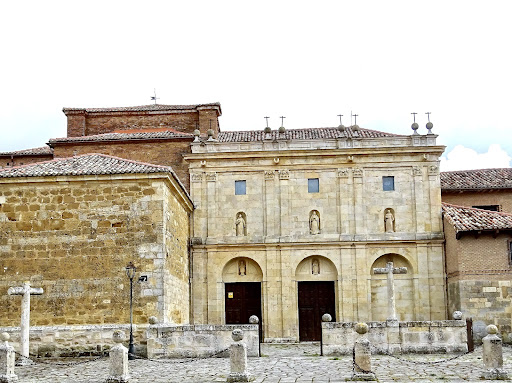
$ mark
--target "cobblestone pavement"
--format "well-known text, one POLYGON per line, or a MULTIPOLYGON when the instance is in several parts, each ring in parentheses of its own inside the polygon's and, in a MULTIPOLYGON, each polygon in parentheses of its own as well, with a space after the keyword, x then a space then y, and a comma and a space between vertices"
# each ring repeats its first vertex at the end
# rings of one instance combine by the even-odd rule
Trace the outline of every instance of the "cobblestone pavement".
MULTIPOLYGON (((320 350, 317 343, 293 345, 262 345, 262 358, 248 358, 249 372, 256 383, 302 383, 306 382, 325 383, 340 383, 350 379, 352 371, 352 356, 332 357, 318 356, 320 350)), ((483 370, 481 346, 472 353, 454 360, 436 364, 415 364, 408 361, 429 362, 446 359, 450 355, 405 355, 398 359, 388 356, 376 355, 372 356, 372 368, 380 382, 486 382, 478 377, 483 370)), ((195 360, 166 360, 158 362, 145 360, 129 361, 130 383, 202 383, 225 382, 230 368, 228 358, 211 358, 195 360)), ((69 383, 73 382, 94 383, 104 382, 108 374, 108 357, 74 366, 57 366, 57 362, 65 363, 65 360, 45 360, 30 366, 16 367, 15 371, 19 378, 19 383, 69 383)), ((512 375, 512 348, 504 347, 504 368, 512 375)))

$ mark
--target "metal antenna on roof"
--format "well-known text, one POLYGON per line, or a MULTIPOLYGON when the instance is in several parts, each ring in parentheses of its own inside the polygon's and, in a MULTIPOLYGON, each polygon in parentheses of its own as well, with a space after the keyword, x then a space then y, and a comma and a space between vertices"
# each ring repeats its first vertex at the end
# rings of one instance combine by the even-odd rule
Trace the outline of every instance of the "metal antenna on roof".
POLYGON ((154 96, 151 96, 151 100, 154 101, 155 106, 157 104, 157 100, 159 99, 156 94, 156 89, 154 89, 154 96))

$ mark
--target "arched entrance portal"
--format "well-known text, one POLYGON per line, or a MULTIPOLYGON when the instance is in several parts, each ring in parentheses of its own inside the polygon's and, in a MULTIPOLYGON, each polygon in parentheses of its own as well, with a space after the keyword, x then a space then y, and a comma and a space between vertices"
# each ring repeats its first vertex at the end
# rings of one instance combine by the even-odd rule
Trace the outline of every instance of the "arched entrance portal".
POLYGON ((299 338, 300 341, 317 341, 321 340, 321 318, 323 314, 329 313, 335 321, 336 316, 335 307, 335 282, 337 278, 337 273, 335 265, 327 258, 320 256, 312 256, 304 259, 297 267, 296 272, 296 277, 298 293, 299 338))
MULTIPOLYGON (((223 279, 225 290, 225 324, 249 324, 249 316, 256 315, 262 324, 261 282, 263 278, 263 274, 259 265, 252 259, 243 257, 239 257, 233 259, 226 264, 223 271, 223 279)), ((263 339, 261 330, 263 325, 260 325, 260 339, 263 339)))

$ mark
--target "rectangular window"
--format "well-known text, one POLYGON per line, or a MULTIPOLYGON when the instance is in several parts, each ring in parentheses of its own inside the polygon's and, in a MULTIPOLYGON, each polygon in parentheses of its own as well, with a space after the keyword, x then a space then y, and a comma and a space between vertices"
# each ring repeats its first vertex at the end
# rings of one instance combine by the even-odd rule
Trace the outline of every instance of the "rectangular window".
POLYGON ((474 208, 486 210, 500 212, 499 205, 481 205, 479 206, 471 206, 474 208))
POLYGON ((319 179, 317 178, 310 178, 312 179, 308 179, 308 193, 318 193, 319 191, 319 179))
POLYGON ((246 193, 246 181, 244 180, 237 180, 239 181, 235 181, 235 195, 245 195, 246 193))
POLYGON ((383 189, 385 191, 394 191, 395 189, 394 180, 394 176, 384 176, 382 177, 383 189))

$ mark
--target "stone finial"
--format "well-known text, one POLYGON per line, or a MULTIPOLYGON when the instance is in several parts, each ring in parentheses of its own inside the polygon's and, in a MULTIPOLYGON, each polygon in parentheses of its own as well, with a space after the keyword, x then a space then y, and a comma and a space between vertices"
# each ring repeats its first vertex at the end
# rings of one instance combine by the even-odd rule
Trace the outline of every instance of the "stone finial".
POLYGON ((357 323, 354 327, 354 329, 357 333, 362 335, 367 333, 369 329, 368 325, 365 323, 357 323))
POLYGON ((2 332, 0 335, 0 340, 3 342, 8 342, 10 339, 10 334, 6 332, 2 332))
POLYGON ((125 339, 125 333, 121 330, 115 330, 113 333, 113 339, 114 343, 122 343, 125 339))
POLYGON ((360 129, 359 125, 355 124, 351 126, 351 127, 354 132, 358 132, 360 129))
POLYGON ((343 132, 344 132, 346 128, 345 127, 345 126, 341 124, 337 127, 338 131, 343 132))
POLYGON ((207 132, 208 137, 208 141, 212 141, 213 139, 214 132, 213 129, 208 129, 207 132))
POLYGON ((487 333, 493 335, 497 334, 498 333, 498 329, 497 326, 493 325, 488 325, 486 328, 487 333))
POLYGON ((278 130, 280 134, 281 132, 281 134, 284 133, 285 133, 285 128, 284 126, 280 126, 278 130))
POLYGON ((271 128, 267 126, 267 127, 264 128, 264 133, 268 134, 271 133, 271 128))
POLYGON ((411 129, 415 132, 412 134, 417 135, 418 135, 417 131, 419 128, 419 127, 418 123, 414 122, 411 126, 411 129))
POLYGON ((331 322, 332 320, 332 316, 328 313, 326 313, 322 315, 322 321, 325 322, 331 322))
POLYGON ((158 324, 158 318, 155 316, 150 316, 148 319, 149 324, 153 325, 158 324))
POLYGON ((259 322, 259 318, 255 315, 251 315, 249 319, 249 323, 252 324, 258 324, 259 322))
POLYGON ((461 320, 463 315, 461 311, 454 311, 453 314, 453 319, 456 320, 461 320))
POLYGON ((243 336, 243 331, 240 329, 236 329, 232 331, 232 339, 236 342, 238 342, 242 340, 244 335, 243 336))
POLYGON ((196 128, 193 133, 194 135, 194 142, 199 142, 200 132, 200 130, 196 128))

